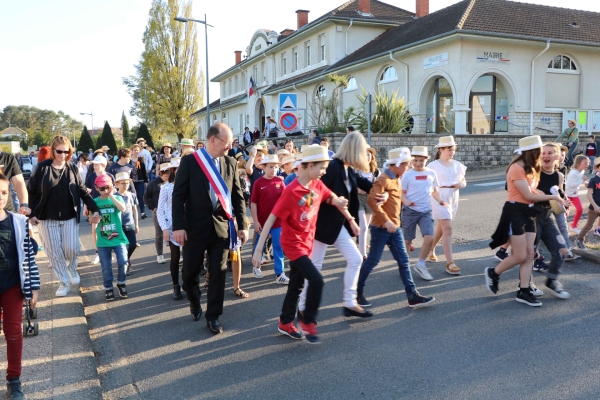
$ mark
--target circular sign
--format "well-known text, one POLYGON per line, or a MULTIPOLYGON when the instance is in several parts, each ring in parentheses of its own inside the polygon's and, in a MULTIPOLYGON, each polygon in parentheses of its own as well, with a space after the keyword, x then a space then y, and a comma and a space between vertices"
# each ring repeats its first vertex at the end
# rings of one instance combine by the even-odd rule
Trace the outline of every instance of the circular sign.
POLYGON ((298 123, 298 120, 295 114, 291 113, 284 113, 280 118, 280 126, 285 130, 290 131, 297 127, 298 123))

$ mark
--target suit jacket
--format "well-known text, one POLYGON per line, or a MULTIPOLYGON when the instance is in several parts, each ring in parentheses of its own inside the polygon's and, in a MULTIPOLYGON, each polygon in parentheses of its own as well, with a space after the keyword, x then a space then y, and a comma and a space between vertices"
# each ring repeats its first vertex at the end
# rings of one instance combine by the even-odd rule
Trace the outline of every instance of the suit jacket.
MULTIPOLYGON (((338 196, 342 196, 349 200, 348 210, 353 217, 358 221, 359 200, 358 199, 358 188, 368 193, 372 187, 372 183, 367 179, 361 176, 352 168, 348 166, 348 177, 351 187, 351 192, 349 193, 344 181, 346 178, 344 168, 344 162, 337 158, 330 161, 325 174, 321 179, 324 184, 333 192, 338 196)), ((346 228, 350 235, 354 236, 348 222, 336 207, 325 203, 321 203, 318 215, 315 239, 323 243, 330 245, 334 243, 340 232, 343 225, 346 228)))
MULTIPOLYGON (((189 237, 208 239, 212 233, 212 225, 219 238, 228 238, 228 220, 219 201, 216 207, 213 211, 210 193, 210 182, 198 164, 193 154, 188 154, 181 159, 174 184, 172 199, 172 218, 174 231, 184 229, 189 237)), ((237 161, 231 157, 225 156, 219 158, 221 174, 231 194, 234 215, 239 230, 247 230, 245 219, 245 203, 237 171, 237 161)))

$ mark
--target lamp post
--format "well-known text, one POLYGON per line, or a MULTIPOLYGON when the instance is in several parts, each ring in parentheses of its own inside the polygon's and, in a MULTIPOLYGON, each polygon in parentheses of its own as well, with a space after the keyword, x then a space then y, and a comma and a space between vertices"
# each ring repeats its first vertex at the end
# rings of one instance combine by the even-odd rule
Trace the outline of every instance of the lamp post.
POLYGON ((190 22, 194 22, 204 24, 205 28, 205 43, 206 65, 206 99, 207 103, 206 110, 206 133, 210 127, 210 110, 209 87, 209 83, 208 60, 208 42, 207 27, 209 26, 213 27, 214 26, 207 24, 206 13, 204 21, 200 20, 190 19, 182 17, 175 17, 174 20, 185 23, 190 22))
POLYGON ((91 116, 92 128, 91 126, 92 130, 94 129, 93 124, 93 113, 80 113, 80 115, 89 115, 91 116))

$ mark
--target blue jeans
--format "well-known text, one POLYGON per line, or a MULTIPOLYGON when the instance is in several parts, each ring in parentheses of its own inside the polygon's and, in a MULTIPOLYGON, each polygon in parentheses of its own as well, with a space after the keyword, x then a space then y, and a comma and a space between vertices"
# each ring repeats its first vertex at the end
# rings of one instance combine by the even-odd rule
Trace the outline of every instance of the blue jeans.
POLYGON ((390 233, 384 228, 372 226, 370 228, 371 239, 370 244, 370 250, 366 260, 362 264, 359 277, 357 290, 358 294, 362 294, 368 277, 371 272, 377 265, 381 258, 385 245, 388 246, 394 258, 398 264, 400 275, 404 285, 407 296, 412 294, 417 290, 413 281, 409 263, 409 258, 406 250, 404 238, 401 228, 397 228, 394 233, 390 233))
MULTIPOLYGON (((282 249, 280 240, 281 232, 281 227, 279 228, 271 229, 269 233, 270 233, 272 241, 273 253, 274 270, 276 275, 278 276, 284 272, 284 254, 282 249)), ((253 252, 260 238, 260 234, 256 234, 257 238, 254 244, 253 252)))
POLYGON ((571 247, 567 225, 566 215, 565 214, 562 214, 558 215, 554 215, 555 217, 556 222, 560 232, 565 240, 567 248, 570 249, 571 247))
POLYGON ((111 290, 113 287, 113 275, 112 266, 111 253, 113 250, 117 258, 118 270, 117 284, 125 284, 126 280, 125 267, 128 261, 127 254, 127 249, 125 244, 116 246, 110 247, 98 247, 98 255, 102 269, 103 279, 103 283, 105 290, 111 290))
POLYGON ((140 213, 145 213, 145 207, 143 198, 145 191, 145 182, 141 181, 142 182, 133 182, 135 189, 139 205, 140 211, 140 213))

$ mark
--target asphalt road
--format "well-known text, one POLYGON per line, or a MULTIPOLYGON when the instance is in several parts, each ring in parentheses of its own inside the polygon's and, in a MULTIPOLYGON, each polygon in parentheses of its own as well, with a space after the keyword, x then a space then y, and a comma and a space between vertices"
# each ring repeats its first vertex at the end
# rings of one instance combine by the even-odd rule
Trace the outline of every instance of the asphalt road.
MULTIPOLYGON (((365 295, 373 304, 374 318, 362 320, 342 317, 343 258, 332 248, 327 254, 323 272, 326 284, 318 321, 322 345, 315 346, 278 335, 277 322, 286 287, 275 284, 271 263, 264 267, 265 279, 253 279, 251 271, 249 245, 245 245, 242 287, 251 295, 247 300, 233 296, 230 273, 227 280, 224 315, 219 319, 225 329, 222 335, 212 336, 204 321, 192 322, 187 300, 172 301, 168 264, 156 265, 151 218, 141 221, 141 246, 133 256, 134 274, 128 278, 129 298, 105 302, 99 265, 81 264, 84 301, 105 398, 158 399, 231 399, 366 398, 488 399, 503 398, 590 399, 599 398, 600 322, 598 307, 600 282, 599 266, 580 260, 565 264, 561 281, 573 297, 566 301, 543 295, 541 308, 532 308, 514 301, 518 275, 517 269, 503 275, 498 296, 491 296, 484 286, 483 269, 497 264, 488 245, 490 236, 496 225, 505 196, 503 184, 471 185, 463 190, 454 233, 454 258, 463 271, 461 276, 449 276, 444 270, 444 257, 429 266, 435 281, 426 282, 413 275, 418 288, 423 294, 436 296, 436 301, 429 309, 409 310, 397 268, 388 250, 368 280, 365 295)), ((91 248, 90 226, 82 222, 81 238, 85 248, 91 248)), ((543 289, 544 276, 535 272, 535 282, 543 289)), ((417 250, 411 253, 411 261, 415 262, 420 242, 415 240, 417 250)))

